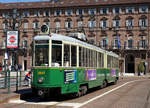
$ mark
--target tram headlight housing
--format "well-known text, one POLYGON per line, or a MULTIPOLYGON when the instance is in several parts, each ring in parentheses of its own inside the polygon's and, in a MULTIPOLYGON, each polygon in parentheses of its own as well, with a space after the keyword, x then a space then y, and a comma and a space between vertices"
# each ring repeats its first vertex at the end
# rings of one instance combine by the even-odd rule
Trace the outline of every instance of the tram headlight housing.
POLYGON ((38 80, 38 83, 43 83, 44 78, 42 77, 41 76, 38 80))

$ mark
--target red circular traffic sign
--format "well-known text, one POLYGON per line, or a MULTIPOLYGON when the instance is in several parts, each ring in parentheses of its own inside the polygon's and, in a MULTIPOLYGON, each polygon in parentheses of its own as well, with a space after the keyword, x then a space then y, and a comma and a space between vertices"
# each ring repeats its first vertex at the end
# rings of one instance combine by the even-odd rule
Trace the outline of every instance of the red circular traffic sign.
POLYGON ((14 43, 16 40, 17 39, 13 36, 12 35, 9 39, 10 44, 11 43, 14 43))

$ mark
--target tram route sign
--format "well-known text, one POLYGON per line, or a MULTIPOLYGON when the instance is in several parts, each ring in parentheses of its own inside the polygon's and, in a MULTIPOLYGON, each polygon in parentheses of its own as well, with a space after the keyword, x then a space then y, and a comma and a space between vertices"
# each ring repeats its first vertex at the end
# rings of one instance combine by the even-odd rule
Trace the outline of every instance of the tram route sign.
POLYGON ((64 69, 64 81, 65 85, 67 83, 76 83, 77 81, 77 70, 75 69, 64 69))
POLYGON ((9 48, 19 48, 19 32, 17 31, 7 31, 7 36, 6 47, 9 48))

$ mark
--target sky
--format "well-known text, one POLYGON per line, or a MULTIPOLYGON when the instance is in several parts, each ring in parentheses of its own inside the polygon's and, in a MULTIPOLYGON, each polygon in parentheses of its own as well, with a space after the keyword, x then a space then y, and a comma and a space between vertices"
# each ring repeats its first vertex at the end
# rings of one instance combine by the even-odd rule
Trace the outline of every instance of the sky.
POLYGON ((0 3, 8 3, 21 2, 27 2, 40 1, 50 1, 48 0, 0 0, 0 3))

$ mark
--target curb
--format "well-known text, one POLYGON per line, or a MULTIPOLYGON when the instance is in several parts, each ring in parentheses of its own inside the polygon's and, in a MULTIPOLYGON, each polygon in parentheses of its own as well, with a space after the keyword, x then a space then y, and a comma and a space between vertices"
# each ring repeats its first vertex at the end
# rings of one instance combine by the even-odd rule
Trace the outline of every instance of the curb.
POLYGON ((9 100, 14 99, 18 99, 19 98, 20 100, 20 95, 22 94, 17 94, 15 95, 6 97, 5 99, 5 97, 2 99, 0 99, 0 104, 7 103, 8 103, 9 100))

